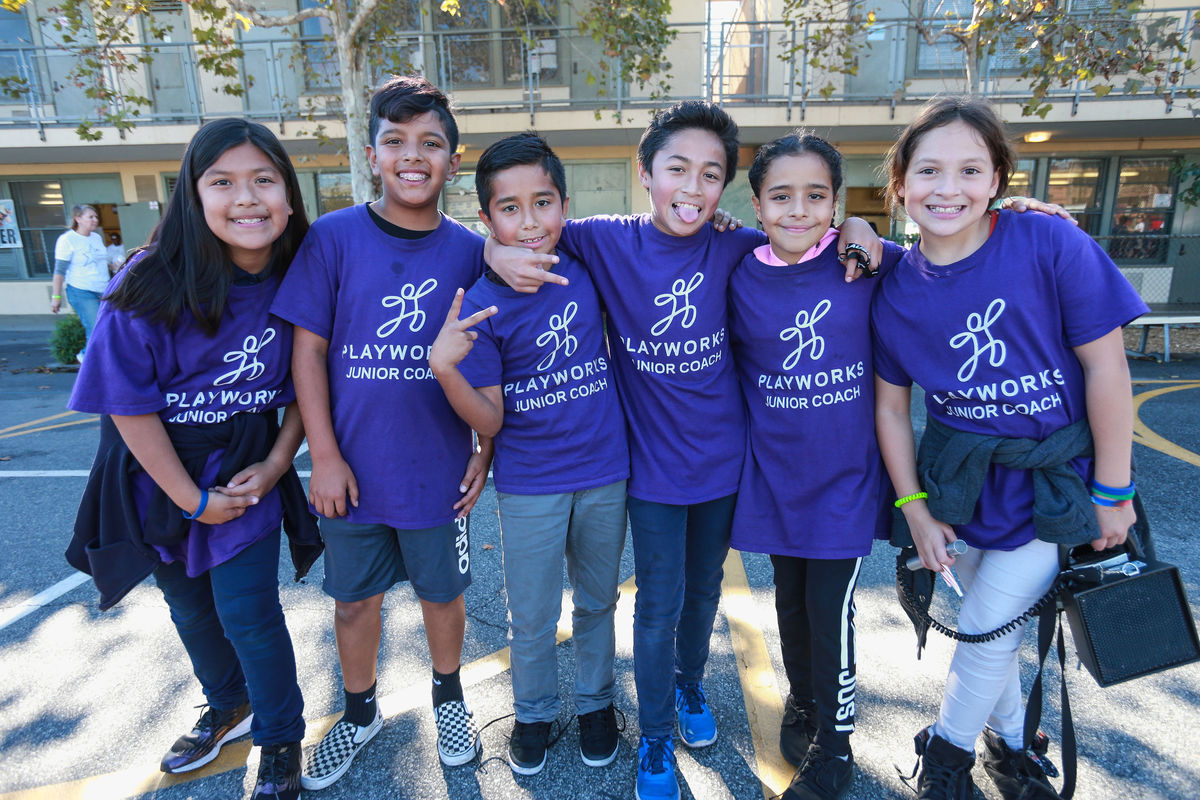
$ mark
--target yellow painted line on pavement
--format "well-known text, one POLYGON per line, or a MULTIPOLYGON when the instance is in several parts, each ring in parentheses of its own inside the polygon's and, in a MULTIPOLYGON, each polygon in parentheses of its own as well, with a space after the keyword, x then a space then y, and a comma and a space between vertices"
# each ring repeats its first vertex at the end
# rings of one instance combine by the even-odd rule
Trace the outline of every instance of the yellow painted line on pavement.
MULTIPOLYGON (((225 745, 216 759, 201 769, 179 775, 166 775, 153 766, 137 765, 120 771, 63 783, 49 785, 0 794, 0 800, 114 800, 154 792, 159 789, 209 777, 245 767, 253 745, 248 739, 225 745)), ((510 669, 510 648, 506 647, 461 666, 461 679, 464 687, 479 684, 510 669)), ((383 719, 391 719, 429 702, 429 687, 417 681, 407 689, 378 699, 379 707, 391 710, 383 719)), ((339 712, 306 722, 307 734, 303 743, 305 747, 316 745, 343 715, 339 712)), ((571 637, 570 619, 571 610, 566 606, 559 621, 556 638, 559 643, 571 637)), ((636 590, 633 576, 620 585, 620 603, 631 602, 636 590)))
POLYGON ((757 772, 765 800, 781 794, 790 782, 793 772, 779 750, 778 735, 783 713, 783 703, 763 634, 757 621, 761 614, 755 607, 740 553, 731 549, 724 565, 723 601, 737 664, 757 766, 757 772))
POLYGON ((0 434, 4 434, 16 430, 30 426, 48 422, 78 413, 73 411, 68 410, 60 413, 38 419, 31 420, 4 428, 0 428, 0 434))
POLYGON ((93 423, 98 423, 100 418, 97 416, 89 416, 89 417, 62 423, 35 428, 20 430, 9 433, 0 434, 0 439, 4 439, 19 436, 61 428, 71 426, 93 423))
POLYGON ((1200 466, 1200 455, 1186 449, 1163 437, 1154 431, 1141 420, 1140 409, 1146 401, 1177 391, 1191 389, 1200 389, 1200 381, 1186 381, 1134 395, 1134 442, 1153 449, 1195 466, 1200 466))

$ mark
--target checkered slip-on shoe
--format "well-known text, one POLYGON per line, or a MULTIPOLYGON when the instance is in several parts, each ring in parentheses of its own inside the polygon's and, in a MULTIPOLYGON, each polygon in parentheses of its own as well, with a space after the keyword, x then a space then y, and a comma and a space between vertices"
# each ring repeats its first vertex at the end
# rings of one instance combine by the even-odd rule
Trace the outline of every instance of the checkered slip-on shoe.
POLYGON ((446 766, 456 766, 466 764, 481 754, 482 749, 473 715, 463 700, 444 702, 433 710, 438 733, 437 746, 440 759, 446 766))
POLYGON ((377 706, 375 719, 367 726, 359 726, 342 719, 333 726, 310 756, 301 777, 301 784, 305 790, 319 790, 327 787, 342 777, 349 768, 356 754, 378 733, 382 726, 382 716, 377 706))

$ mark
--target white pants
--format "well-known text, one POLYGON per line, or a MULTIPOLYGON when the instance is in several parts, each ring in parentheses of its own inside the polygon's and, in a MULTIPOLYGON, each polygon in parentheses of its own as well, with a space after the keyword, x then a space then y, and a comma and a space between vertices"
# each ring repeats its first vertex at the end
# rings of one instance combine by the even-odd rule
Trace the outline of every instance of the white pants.
MULTIPOLYGON (((973 753, 975 742, 985 725, 998 732, 1013 749, 1022 749, 1024 716, 1017 654, 1024 631, 1022 627, 987 643, 959 643, 953 657, 935 733, 957 747, 973 753)), ((957 559, 955 568, 965 593, 959 617, 959 631, 965 633, 980 633, 992 630, 1022 614, 1050 588, 1059 570, 1057 546, 1036 539, 1012 551, 972 549, 957 559)))

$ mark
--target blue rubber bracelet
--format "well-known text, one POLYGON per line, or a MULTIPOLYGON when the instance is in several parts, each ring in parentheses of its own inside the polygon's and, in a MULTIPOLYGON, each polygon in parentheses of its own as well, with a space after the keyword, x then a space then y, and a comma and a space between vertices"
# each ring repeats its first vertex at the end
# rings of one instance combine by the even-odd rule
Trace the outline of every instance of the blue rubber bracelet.
POLYGON ((1132 497, 1136 490, 1135 483, 1131 482, 1127 487, 1116 488, 1107 486, 1093 479, 1091 482, 1091 488, 1106 495, 1112 495, 1120 497, 1132 497))
POLYGON ((202 496, 198 507, 194 513, 183 512, 183 515, 186 519, 193 520, 197 519, 202 516, 207 506, 209 493, 208 491, 202 491, 202 496))

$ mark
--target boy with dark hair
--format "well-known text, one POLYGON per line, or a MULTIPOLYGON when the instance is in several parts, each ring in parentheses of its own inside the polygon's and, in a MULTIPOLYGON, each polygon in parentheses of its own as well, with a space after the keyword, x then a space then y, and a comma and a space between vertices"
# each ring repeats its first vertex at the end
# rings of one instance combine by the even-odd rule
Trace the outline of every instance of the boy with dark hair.
POLYGON ((466 764, 480 752, 474 720, 463 699, 459 670, 465 624, 464 590, 471 583, 467 515, 484 487, 491 453, 491 440, 480 436, 481 450, 472 452, 471 429, 454 414, 425 361, 457 287, 472 284, 481 273, 481 238, 437 209, 442 188, 459 168, 458 133, 445 96, 422 77, 396 77, 384 84, 371 99, 369 161, 384 190, 379 200, 324 215, 311 227, 271 310, 295 325, 293 376, 313 463, 308 499, 319 516, 326 549, 324 590, 335 599, 334 629, 346 695, 346 711, 309 758, 302 781, 306 790, 326 787, 345 774, 357 752, 379 731, 383 719, 374 697, 384 591, 402 580, 410 581, 421 605, 433 668, 433 702, 440 760, 449 765, 466 764))
MULTIPOLYGON (((635 796, 641 800, 678 799, 673 738, 676 723, 685 745, 702 748, 716 741, 716 724, 701 686, 730 538, 731 522, 745 448, 745 414, 729 350, 726 291, 731 273, 744 256, 767 241, 760 231, 742 229, 720 234, 707 223, 737 169, 737 125, 718 105, 685 100, 655 115, 638 145, 639 179, 651 198, 651 214, 567 221, 559 247, 586 265, 607 311, 617 389, 628 419, 631 457, 628 506, 636 566, 634 656, 641 734, 635 796)), ((567 283, 557 272, 541 271, 554 260, 487 241, 488 261, 505 280, 524 291, 533 291, 544 282, 567 283)), ((877 241, 864 221, 854 220, 841 241, 872 243, 877 241)))
MULTIPOLYGON (((556 630, 562 602, 561 573, 564 556, 573 593, 573 642, 576 655, 576 709, 579 721, 581 758, 590 766, 605 766, 615 758, 618 742, 614 706, 615 607, 626 525, 625 494, 629 465, 624 421, 610 372, 601 311, 596 291, 581 265, 564 256, 554 270, 571 281, 562 291, 520 295, 490 270, 468 290, 461 303, 463 320, 456 301, 430 353, 430 364, 455 411, 482 435, 495 435, 494 480, 498 497, 509 620, 515 721, 507 759, 514 772, 530 776, 542 770, 552 727, 560 708, 556 663, 556 630)), ((568 205, 563 165, 544 140, 532 132, 500 139, 483 153, 475 169, 481 219, 500 243, 553 254, 568 205)))

